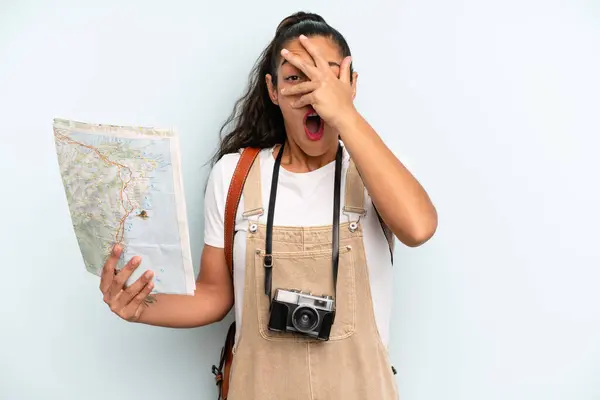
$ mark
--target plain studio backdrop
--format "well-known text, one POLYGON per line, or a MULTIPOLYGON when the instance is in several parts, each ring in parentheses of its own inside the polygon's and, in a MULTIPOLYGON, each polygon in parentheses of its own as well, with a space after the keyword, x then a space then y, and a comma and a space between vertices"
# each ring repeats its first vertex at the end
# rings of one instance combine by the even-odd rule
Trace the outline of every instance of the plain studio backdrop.
POLYGON ((391 353, 402 400, 600 400, 600 333, 599 182, 600 7, 593 1, 478 0, 372 1, 353 4, 346 1, 254 2, 130 1, 5 1, 0 2, 1 225, 0 398, 5 400, 216 399, 211 364, 216 363, 229 320, 201 329, 175 330, 126 323, 113 315, 102 301, 97 278, 86 272, 75 238, 58 169, 51 126, 54 117, 99 123, 175 128, 181 135, 184 178, 194 264, 197 272, 203 240, 203 188, 209 168, 205 165, 217 145, 218 129, 245 86, 250 68, 284 16, 299 10, 319 12, 348 38, 359 75, 357 106, 428 190, 438 209, 441 221, 435 238, 419 249, 397 247, 391 353))

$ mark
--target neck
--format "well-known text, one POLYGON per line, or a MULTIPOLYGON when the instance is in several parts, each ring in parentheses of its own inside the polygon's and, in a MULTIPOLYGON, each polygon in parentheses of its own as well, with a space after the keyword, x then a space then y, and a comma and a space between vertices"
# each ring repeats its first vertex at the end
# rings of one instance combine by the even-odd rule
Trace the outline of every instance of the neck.
MULTIPOLYGON (((281 162, 281 167, 290 172, 303 173, 314 171, 334 161, 336 156, 337 146, 330 149, 322 155, 316 156, 311 156, 305 153, 297 144, 290 140, 286 140, 284 151, 281 162)), ((276 157, 281 147, 279 144, 275 149, 274 153, 274 157, 276 157)))

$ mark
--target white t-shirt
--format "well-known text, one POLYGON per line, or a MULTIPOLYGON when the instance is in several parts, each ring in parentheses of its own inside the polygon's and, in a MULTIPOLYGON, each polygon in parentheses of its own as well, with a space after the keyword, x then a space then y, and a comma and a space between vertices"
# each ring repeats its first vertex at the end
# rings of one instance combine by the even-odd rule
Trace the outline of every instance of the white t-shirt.
MULTIPOLYGON (((291 173, 281 166, 279 174, 276 205, 273 225, 298 226, 315 226, 330 225, 333 200, 335 162, 331 162, 319 169, 305 173, 291 173)), ((366 215, 361 218, 364 245, 369 274, 372 297, 377 326, 384 345, 388 346, 392 296, 392 266, 388 244, 368 193, 365 188, 365 201, 366 215)), ((224 216, 227 193, 240 153, 224 155, 215 165, 210 174, 205 197, 205 243, 211 246, 224 248, 224 216)), ((238 326, 241 326, 242 318, 244 282, 245 276, 246 232, 248 224, 242 215, 244 208, 244 198, 242 194, 236 217, 236 232, 233 252, 235 299, 235 316, 238 326)), ((259 218, 259 222, 266 224, 268 204, 274 163, 273 148, 261 150, 255 162, 260 161, 262 200, 265 211, 259 218)), ((344 193, 346 172, 349 164, 349 155, 344 148, 341 196, 341 205, 345 203, 344 193)), ((340 223, 348 220, 348 214, 340 213, 340 223)), ((352 220, 358 219, 351 215, 352 220)))

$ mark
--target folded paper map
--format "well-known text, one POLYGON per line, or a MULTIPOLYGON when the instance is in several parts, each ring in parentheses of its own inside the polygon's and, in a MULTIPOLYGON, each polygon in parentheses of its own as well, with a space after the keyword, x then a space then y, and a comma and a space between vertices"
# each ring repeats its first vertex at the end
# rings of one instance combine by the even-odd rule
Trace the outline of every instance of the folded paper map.
POLYGON ((87 271, 100 276, 105 262, 114 244, 119 243, 124 249, 117 269, 121 269, 132 256, 141 256, 142 262, 126 284, 131 284, 148 269, 154 271, 154 293, 193 294, 195 285, 189 240, 187 217, 182 180, 178 137, 173 130, 138 127, 101 125, 58 119, 54 119, 53 127, 58 163, 75 234, 87 271))

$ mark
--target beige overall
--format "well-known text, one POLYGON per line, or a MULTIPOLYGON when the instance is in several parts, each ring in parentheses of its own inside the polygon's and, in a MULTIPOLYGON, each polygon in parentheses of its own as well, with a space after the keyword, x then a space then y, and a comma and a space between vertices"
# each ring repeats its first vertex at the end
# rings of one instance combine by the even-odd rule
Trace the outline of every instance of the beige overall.
MULTIPOLYGON (((387 352, 379 336, 373 309, 361 225, 340 220, 339 268, 337 285, 336 316, 328 341, 309 339, 299 334, 271 332, 267 328, 269 316, 269 300, 264 290, 264 269, 263 262, 266 226, 248 219, 245 284, 242 321, 238 341, 235 345, 228 400, 398 400, 397 388, 387 352)), ((272 288, 295 289, 334 296, 331 241, 332 233, 331 226, 305 228, 273 226, 273 247, 272 288)), ((257 158, 248 176, 244 189, 245 217, 263 213, 260 178, 260 162, 257 158)), ((364 212, 364 186, 352 161, 346 177, 345 209, 358 215, 364 212)))

